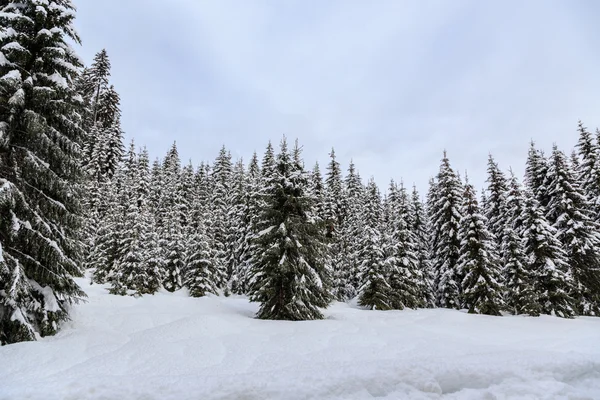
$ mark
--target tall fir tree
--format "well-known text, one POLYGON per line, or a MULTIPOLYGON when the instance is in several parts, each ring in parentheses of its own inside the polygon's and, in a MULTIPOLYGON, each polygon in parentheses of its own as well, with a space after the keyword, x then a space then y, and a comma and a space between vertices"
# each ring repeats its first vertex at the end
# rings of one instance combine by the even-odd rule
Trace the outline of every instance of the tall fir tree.
POLYGON ((431 205, 429 210, 433 237, 432 247, 433 257, 432 262, 435 275, 435 287, 437 295, 437 303, 440 307, 449 308, 460 308, 461 284, 463 277, 458 268, 458 262, 461 244, 458 235, 462 215, 460 211, 462 204, 462 184, 451 166, 445 151, 436 182, 430 189, 430 199, 431 205))
POLYGON ((587 315, 600 315, 600 234, 598 230, 598 225, 594 223, 591 211, 592 207, 578 185, 565 155, 554 145, 550 159, 546 179, 546 185, 549 189, 550 200, 546 213, 548 221, 556 231, 556 235, 566 253, 570 273, 573 277, 576 285, 575 292, 570 294, 578 301, 578 312, 587 315))
POLYGON ((488 231, 486 218, 481 212, 477 199, 477 195, 472 185, 466 181, 461 212, 462 216, 458 236, 461 245, 458 266, 459 274, 464 277, 461 283, 462 287, 462 305, 472 313, 477 313, 491 315, 499 315, 503 307, 503 301, 501 287, 501 268, 496 246, 495 237, 488 231))
POLYGON ((488 222, 488 227, 489 231, 493 236, 496 246, 500 247, 505 226, 509 223, 504 219, 507 215, 506 210, 506 198, 508 190, 508 185, 507 180, 504 174, 500 169, 497 163, 490 153, 488 160, 488 177, 486 182, 488 183, 487 192, 487 196, 482 203, 484 214, 488 222))
POLYGON ((548 222, 545 215, 545 210, 539 203, 535 195, 529 190, 525 190, 525 204, 522 217, 523 223, 522 230, 527 264, 526 268, 532 273, 534 278, 534 289, 537 294, 542 313, 567 318, 573 317, 576 313, 576 305, 574 300, 570 295, 573 291, 574 282, 572 277, 569 273, 569 268, 566 255, 560 243, 556 238, 556 231, 548 222))
POLYGON ((326 250, 323 237, 312 213, 313 205, 310 198, 305 195, 309 185, 307 175, 300 166, 295 163, 289 152, 284 137, 272 176, 268 179, 264 198, 265 206, 261 213, 260 228, 257 241, 261 248, 260 257, 253 266, 250 284, 250 300, 261 303, 257 317, 263 319, 307 320, 324 318, 319 308, 327 307, 331 301, 330 292, 330 271, 321 261, 326 250))
POLYGON ((390 193, 390 214, 389 233, 386 238, 385 260, 386 268, 389 273, 390 295, 392 308, 401 310, 405 308, 413 308, 424 307, 426 303, 425 299, 426 287, 425 279, 419 265, 417 237, 411 229, 412 221, 409 198, 404 187, 397 187, 393 184, 390 193))
POLYGON ((223 145, 213 165, 210 183, 211 183, 211 196, 210 200, 211 216, 211 223, 209 233, 213 246, 213 256, 216 267, 223 271, 221 275, 225 277, 225 281, 216 283, 219 288, 225 289, 233 273, 233 271, 228 263, 231 247, 228 242, 230 228, 229 213, 232 204, 231 201, 232 192, 231 187, 232 171, 231 155, 223 145))
POLYGON ((431 255, 429 251, 430 247, 430 227, 426 207, 421 199, 416 187, 417 186, 413 186, 411 198, 413 215, 411 219, 411 229, 416 238, 418 267, 423 277, 423 292, 419 295, 424 301, 424 307, 435 307, 435 297, 433 288, 434 282, 434 276, 431 265, 431 255))
POLYGON ((592 208, 593 217, 596 222, 600 222, 600 164, 598 143, 594 139, 591 132, 579 120, 578 125, 579 138, 576 147, 577 152, 580 159, 580 163, 574 170, 577 175, 577 179, 581 182, 581 188, 592 208))
POLYGON ((75 90, 75 79, 82 64, 69 43, 80 43, 79 38, 73 26, 76 10, 70 0, 50 0, 42 2, 30 0, 7 0, 0 4, 0 92, 0 260, 0 343, 4 344, 34 339, 55 333, 61 322, 67 320, 69 306, 85 296, 72 277, 82 275, 81 260, 82 244, 79 238, 81 224, 80 191, 81 185, 80 153, 84 138, 81 118, 82 102, 75 90))
POLYGON ((505 216, 504 218, 507 222, 502 237, 501 250, 501 258, 503 267, 504 285, 504 299, 507 310, 514 314, 526 314, 532 316, 539 316, 541 311, 538 296, 534 289, 535 281, 535 272, 529 269, 522 236, 524 229, 524 212, 525 206, 523 193, 519 182, 511 169, 506 200, 505 216))
POLYGON ((394 307, 389 279, 389 272, 386 267, 381 228, 382 209, 381 196, 375 182, 372 178, 366 187, 364 217, 361 235, 358 245, 359 251, 358 258, 360 263, 358 276, 360 283, 358 304, 369 309, 388 310, 394 307))

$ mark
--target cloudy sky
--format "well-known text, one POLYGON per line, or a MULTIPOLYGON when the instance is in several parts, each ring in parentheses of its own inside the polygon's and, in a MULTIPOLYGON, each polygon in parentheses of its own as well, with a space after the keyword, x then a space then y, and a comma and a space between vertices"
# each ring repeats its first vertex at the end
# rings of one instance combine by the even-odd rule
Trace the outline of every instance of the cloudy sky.
POLYGON ((392 178, 426 189, 427 180, 437 172, 442 152, 446 148, 453 165, 479 186, 484 182, 487 154, 491 152, 505 169, 512 166, 520 175, 530 139, 546 150, 556 143, 568 152, 577 140, 576 127, 579 118, 592 129, 600 125, 600 24, 600 2, 593 0, 514 0, 492 1, 470 0, 211 0, 73 0, 79 11, 76 25, 84 43, 79 53, 89 63, 97 51, 106 47, 112 63, 112 80, 122 99, 123 123, 127 141, 134 137, 138 145, 146 144, 153 157, 162 156, 174 140, 184 161, 213 160, 223 143, 236 156, 247 160, 255 149, 261 156, 268 139, 278 142, 282 135, 300 139, 308 166, 318 160, 323 167, 333 145, 344 170, 352 157, 364 179, 373 176, 383 186, 392 178))

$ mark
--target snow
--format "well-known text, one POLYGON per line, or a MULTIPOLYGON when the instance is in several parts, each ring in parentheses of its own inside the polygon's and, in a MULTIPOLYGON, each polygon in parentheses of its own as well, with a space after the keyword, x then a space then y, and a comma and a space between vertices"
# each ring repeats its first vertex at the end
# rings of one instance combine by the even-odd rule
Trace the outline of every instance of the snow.
POLYGON ((0 347, 0 399, 174 399, 370 399, 375 397, 393 399, 599 399, 600 392, 600 318, 563 319, 551 317, 490 317, 449 310, 366 311, 353 304, 335 303, 325 311, 326 320, 305 322, 263 321, 252 318, 259 306, 240 296, 191 298, 183 291, 134 298, 108 295, 104 286, 90 285, 83 279, 77 281, 89 294, 88 302, 74 307, 71 320, 55 337, 0 347))

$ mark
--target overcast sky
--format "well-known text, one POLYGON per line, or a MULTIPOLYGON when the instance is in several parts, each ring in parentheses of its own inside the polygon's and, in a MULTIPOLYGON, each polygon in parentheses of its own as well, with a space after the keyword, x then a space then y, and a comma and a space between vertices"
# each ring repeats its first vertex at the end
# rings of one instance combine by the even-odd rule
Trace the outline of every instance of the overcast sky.
POLYGON ((480 187, 484 181, 487 155, 490 151, 506 170, 510 165, 521 175, 530 139, 549 150, 554 142, 569 153, 577 138, 576 127, 579 118, 590 128, 600 125, 600 2, 593 0, 510 0, 496 1, 466 0, 378 0, 374 1, 350 0, 73 0, 78 9, 76 25, 84 43, 79 53, 88 64, 96 52, 106 47, 112 63, 112 80, 122 99, 123 125, 127 141, 134 137, 138 145, 147 145, 152 157, 162 156, 175 139, 183 161, 213 160, 223 143, 237 157, 247 160, 256 149, 261 156, 269 138, 277 143, 283 134, 300 140, 308 167, 318 160, 323 170, 333 145, 344 170, 352 157, 365 180, 373 175, 382 186, 392 178, 416 185, 424 192, 429 177, 437 173, 442 152, 445 148, 454 167, 480 187))

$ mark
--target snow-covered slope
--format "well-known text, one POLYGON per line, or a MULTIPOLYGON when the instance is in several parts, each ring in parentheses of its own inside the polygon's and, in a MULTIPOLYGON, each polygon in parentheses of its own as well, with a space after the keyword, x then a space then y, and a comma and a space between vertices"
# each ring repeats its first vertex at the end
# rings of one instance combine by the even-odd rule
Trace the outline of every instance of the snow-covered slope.
POLYGON ((488 317, 447 310, 434 310, 375 312, 337 303, 326 311, 327 320, 304 322, 263 321, 252 318, 257 307, 243 298, 189 298, 183 292, 135 298, 108 295, 103 287, 79 281, 89 294, 89 303, 75 307, 73 321, 56 336, 33 342, 0 347, 0 399, 120 399, 369 399, 374 397, 399 399, 600 399, 600 318, 581 318, 570 320, 548 317, 488 317))

